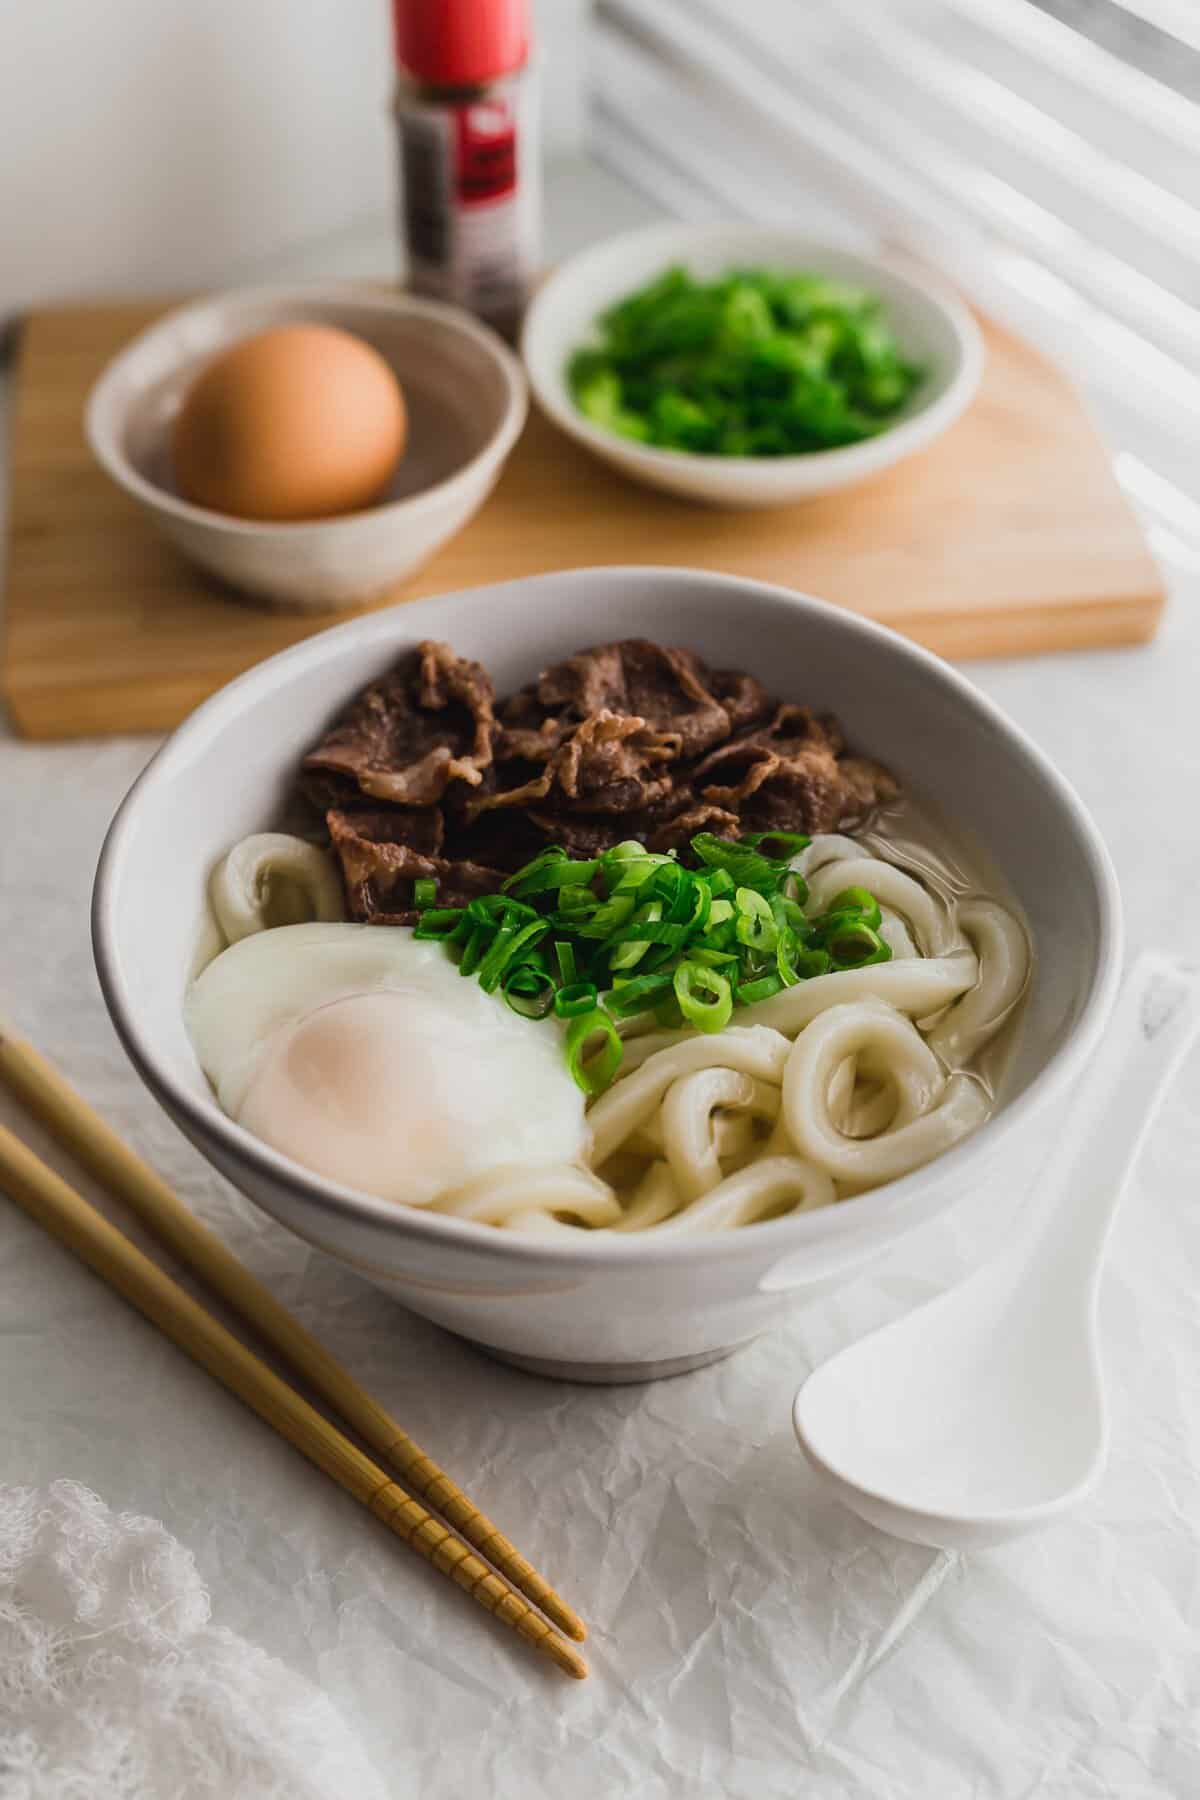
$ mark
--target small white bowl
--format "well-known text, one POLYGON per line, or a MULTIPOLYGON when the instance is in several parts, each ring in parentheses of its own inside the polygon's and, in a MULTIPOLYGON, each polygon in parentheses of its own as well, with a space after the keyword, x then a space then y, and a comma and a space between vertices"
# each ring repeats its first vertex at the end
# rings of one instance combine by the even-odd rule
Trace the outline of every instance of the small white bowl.
POLYGON ((585 1379, 640 1379, 708 1361, 762 1331, 811 1286, 841 1278, 969 1191, 1015 1217, 1009 1150, 1030 1146, 1031 1127, 1050 1119, 1102 1038, 1121 963, 1120 895, 1100 836, 1072 789, 1022 732, 951 666, 885 628, 817 600, 735 576, 660 568, 596 568, 546 574, 368 613, 257 665, 200 707, 153 760, 124 801, 105 842, 94 893, 93 939, 101 986, 119 1036, 148 1086, 211 1163, 275 1218, 434 1321, 526 1366, 585 1379), (584 644, 638 634, 692 647, 717 667, 748 668, 781 694, 834 710, 855 746, 886 761, 1005 873, 1031 927, 1038 966, 998 1112, 979 1130, 929 1165, 849 1202, 703 1238, 589 1234, 543 1240, 375 1198, 314 1174, 254 1137, 222 1111, 198 1064, 183 1021, 183 999, 205 919, 210 869, 240 836, 275 825, 303 754, 339 707, 405 650, 431 633, 486 664, 502 694, 584 644))
POLYGON ((532 389, 544 412, 570 436, 636 480, 693 500, 734 507, 779 505, 827 494, 878 473, 929 444, 959 418, 976 393, 985 361, 982 337, 969 311, 953 294, 895 257, 867 257, 784 230, 746 225, 683 225, 655 226, 611 239, 568 260, 539 291, 526 317, 521 346, 532 389), (645 446, 596 426, 579 411, 567 383, 567 365, 573 352, 594 339, 599 314, 673 265, 683 264, 697 277, 713 279, 738 266, 812 272, 866 287, 882 297, 890 323, 905 355, 929 369, 904 410, 880 435, 860 444, 792 456, 743 458, 696 454, 645 446))
POLYGON ((262 603, 286 610, 320 610, 353 605, 379 597, 410 576, 473 515, 490 491, 521 431, 527 413, 527 389, 518 360, 493 331, 452 307, 409 297, 333 288, 251 289, 209 298, 174 312, 137 337, 106 369, 89 396, 84 427, 92 450, 109 475, 139 503, 152 523, 193 561, 262 603), (220 350, 260 330, 294 321, 341 326, 374 346, 392 367, 404 389, 409 415, 409 444, 383 500, 367 510, 322 521, 278 523, 240 520, 187 502, 175 489, 170 453, 172 426, 183 398, 198 369, 220 350))

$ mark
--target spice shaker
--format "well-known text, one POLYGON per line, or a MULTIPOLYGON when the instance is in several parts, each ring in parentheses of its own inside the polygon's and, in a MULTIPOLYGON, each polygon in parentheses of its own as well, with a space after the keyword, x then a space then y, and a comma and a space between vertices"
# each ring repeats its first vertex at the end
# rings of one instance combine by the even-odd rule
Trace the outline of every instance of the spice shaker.
POLYGON ((541 231, 540 163, 537 140, 537 75, 531 59, 528 0, 392 0, 399 75, 394 104, 400 162, 400 220, 413 291, 463 306, 513 337, 539 267, 541 231))

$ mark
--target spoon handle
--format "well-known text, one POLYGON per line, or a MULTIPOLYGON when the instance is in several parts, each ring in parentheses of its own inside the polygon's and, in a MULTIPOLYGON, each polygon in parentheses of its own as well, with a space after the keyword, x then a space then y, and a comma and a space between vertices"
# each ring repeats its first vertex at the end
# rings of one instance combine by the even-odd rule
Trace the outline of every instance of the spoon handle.
POLYGON ((1039 1188, 1043 1190, 1041 1239, 1043 1254, 1069 1256, 1095 1281, 1107 1237, 1131 1169, 1177 1068, 1200 1030, 1200 977, 1156 952, 1145 952, 1137 958, 1127 975, 1100 1048, 1086 1073, 1039 1188))

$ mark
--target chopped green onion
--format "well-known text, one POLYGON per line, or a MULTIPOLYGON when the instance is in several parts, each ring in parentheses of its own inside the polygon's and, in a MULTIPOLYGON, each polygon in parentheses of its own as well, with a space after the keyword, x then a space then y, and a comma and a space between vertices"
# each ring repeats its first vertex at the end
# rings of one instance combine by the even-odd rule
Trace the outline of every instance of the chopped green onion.
POLYGON ((820 948, 807 947, 800 950, 795 958, 794 965, 798 978, 802 980, 812 979, 832 971, 833 965, 828 952, 820 948))
POLYGON ((485 991, 494 991, 509 964, 522 960, 522 954, 542 939, 550 929, 549 921, 536 917, 516 932, 510 927, 501 928, 478 969, 478 980, 485 991))
POLYGON ((631 943, 666 945, 675 948, 680 948, 686 940, 687 926, 644 920, 636 915, 630 923, 611 933, 607 939, 605 948, 631 943))
POLYGON ((776 948, 776 971, 781 987, 789 987, 794 985, 801 979, 797 961, 799 955, 803 954, 800 943, 795 933, 789 928, 785 928, 780 931, 776 948))
POLYGON ((639 856, 623 859, 612 867, 604 866, 604 875, 609 894, 635 892, 656 876, 660 865, 659 860, 643 850, 639 856))
POLYGON ((626 1018, 653 1006, 672 991, 672 974, 666 971, 620 979, 606 998, 607 1008, 618 1017, 626 1018))
POLYGON ((623 1054, 615 1022, 648 1011, 667 1029, 688 1025, 710 1032, 725 1028, 736 1005, 752 1005, 806 979, 887 959, 891 953, 878 932, 878 902, 863 888, 847 887, 817 920, 806 919, 799 897, 807 891, 785 862, 805 840, 797 833, 763 832, 730 843, 711 834, 697 833, 690 844, 697 868, 628 840, 595 858, 574 860, 559 846, 550 846, 504 882, 501 892, 478 896, 461 908, 436 908, 436 882, 414 882, 415 936, 449 944, 463 976, 475 976, 486 991, 500 990, 514 1011, 534 1019, 553 1012, 567 1026, 568 1061, 574 1077, 589 1095, 600 1091, 615 1075, 623 1054))
MULTIPOLYGON (((516 927, 505 927, 496 933, 474 972, 484 992, 494 991, 510 959, 510 948, 516 936, 516 927)), ((463 969, 460 963, 460 974, 472 972, 463 969)))
POLYGON ((735 988, 735 998, 738 1005, 748 1005, 771 997, 782 990, 785 984, 778 974, 768 974, 735 988))
POLYGON ((848 913, 857 914, 868 927, 877 931, 881 921, 881 912, 877 899, 861 886, 851 886, 835 895, 826 909, 826 916, 848 913))
POLYGON ((735 931, 738 941, 753 951, 767 953, 774 949, 778 940, 779 931, 769 900, 754 889, 738 886, 735 897, 736 915, 735 931))
POLYGON ((780 893, 791 904, 798 904, 801 908, 808 901, 808 885, 801 875, 793 869, 788 868, 783 872, 780 893))
POLYGON ((705 930, 711 918, 713 903, 710 889, 707 884, 691 878, 690 884, 693 894, 690 913, 687 917, 687 923, 690 931, 698 933, 705 930))
POLYGON ((735 884, 767 893, 775 892, 779 884, 780 873, 768 860, 755 851, 745 849, 707 833, 699 833, 691 839, 692 851, 706 866, 727 871, 735 884))
POLYGON ((519 884, 555 864, 568 861, 567 852, 560 846, 551 845, 547 847, 536 857, 501 883, 501 892, 509 892, 519 884))
POLYGON ((892 952, 884 940, 866 923, 849 915, 841 915, 840 923, 828 933, 824 940, 826 949, 836 970, 861 967, 890 960, 892 952))
POLYGON ((467 908, 467 915, 472 924, 482 926, 488 933, 500 929, 515 929, 522 924, 537 920, 540 916, 535 909, 501 893, 476 897, 471 900, 467 908))
POLYGON ((781 931, 788 929, 798 937, 804 936, 810 928, 802 907, 795 899, 782 893, 771 897, 771 907, 772 913, 781 931))
POLYGON ((589 883, 601 866, 598 859, 574 860, 553 846, 506 880, 501 890, 518 898, 525 898, 571 886, 589 883))
MULTIPOLYGON (((551 928, 548 919, 538 918, 520 931, 512 946, 511 961, 527 961, 550 934, 551 928)), ((545 955, 541 952, 537 952, 537 960, 545 962, 545 955)))
POLYGON ((448 939, 454 936, 467 916, 465 908, 449 908, 445 909, 430 909, 423 911, 413 931, 414 939, 448 939))
MULTIPOLYGON (((615 972, 633 967, 644 957, 652 941, 649 937, 643 939, 635 938, 620 942, 610 958, 610 969, 615 972)), ((642 925, 656 925, 662 918, 662 903, 653 901, 636 910, 630 923, 630 929, 642 925)))
POLYGON ((803 834, 784 831, 769 831, 740 835, 736 843, 748 849, 758 850, 771 861, 788 861, 810 845, 812 838, 803 834))
POLYGON ((585 937, 607 940, 615 929, 627 922, 635 912, 636 900, 633 894, 616 893, 597 906, 585 923, 581 923, 577 928, 585 937))
POLYGON ((474 974, 481 964, 488 948, 490 939, 488 927, 475 923, 466 939, 459 965, 459 973, 463 976, 474 974))
POLYGON ((593 1011, 597 1004, 597 990, 594 983, 587 981, 580 981, 559 988, 555 995, 554 1008, 556 1016, 565 1019, 573 1018, 593 1011))
POLYGON ((588 336, 567 358, 566 383, 578 411, 600 430, 669 451, 724 458, 800 455, 867 440, 892 423, 922 379, 924 370, 904 353, 883 295, 812 272, 737 265, 699 276, 677 265, 653 276, 605 307, 588 336))
POLYGON ((606 873, 615 870, 620 875, 620 865, 640 863, 655 865, 670 860, 661 854, 648 851, 645 845, 636 839, 629 839, 621 842, 604 852, 601 861, 606 873))
POLYGON ((676 969, 673 981, 674 992, 683 1018, 703 1031, 711 1033, 723 1029, 732 1015, 733 996, 729 980, 722 973, 685 958, 676 969))
POLYGON ((502 990, 509 1007, 523 1017, 538 1019, 545 1017, 554 1005, 555 986, 551 975, 534 963, 524 963, 511 968, 503 979, 502 990))
POLYGON ((710 948, 702 944, 688 946, 688 959, 707 967, 719 967, 738 964, 739 958, 734 951, 710 948))
POLYGON ((566 1035, 566 1056, 569 1069, 577 1085, 589 1096, 599 1093, 610 1084, 623 1057, 623 1046, 612 1019, 605 1009, 597 1006, 570 1021, 566 1035))
POLYGON ((557 907, 551 918, 567 930, 579 930, 583 922, 595 915, 603 903, 590 887, 573 887, 560 888, 557 893, 557 907))
POLYGON ((648 897, 662 900, 666 909, 664 916, 671 922, 686 922, 691 920, 697 909, 697 894, 704 892, 704 886, 693 873, 673 862, 656 870, 648 897))

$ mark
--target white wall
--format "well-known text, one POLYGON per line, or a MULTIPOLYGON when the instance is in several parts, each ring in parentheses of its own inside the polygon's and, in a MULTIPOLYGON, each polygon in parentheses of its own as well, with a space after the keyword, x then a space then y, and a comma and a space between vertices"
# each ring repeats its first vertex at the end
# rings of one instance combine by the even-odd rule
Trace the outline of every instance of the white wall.
MULTIPOLYGON (((94 295, 131 295, 251 278, 310 240, 352 233, 391 212, 394 186, 393 140, 386 112, 392 69, 388 0, 0 0, 0 316, 34 302, 94 295)), ((579 57, 586 0, 535 0, 541 44, 548 55, 544 99, 549 153, 577 147, 581 131, 579 57)))

